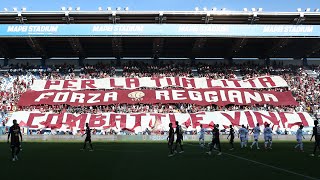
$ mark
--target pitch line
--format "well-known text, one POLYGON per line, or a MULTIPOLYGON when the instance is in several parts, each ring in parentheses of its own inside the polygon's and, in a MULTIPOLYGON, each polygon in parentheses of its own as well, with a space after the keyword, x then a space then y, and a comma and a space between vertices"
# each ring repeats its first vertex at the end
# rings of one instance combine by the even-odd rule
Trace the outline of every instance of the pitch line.
MULTIPOLYGON (((257 164, 268 167, 274 169, 285 172, 291 174, 303 177, 309 179, 316 180, 320 180, 320 179, 312 177, 298 173, 288 170, 274 166, 270 165, 260 162, 253 160, 248 159, 243 157, 231 154, 223 152, 222 154, 223 154, 239 159, 243 160, 257 164)), ((189 144, 185 144, 188 145, 192 146, 196 146, 198 145, 189 144)), ((208 150, 208 147, 204 147, 207 148, 208 150)), ((214 151, 216 151, 215 149, 214 151)))

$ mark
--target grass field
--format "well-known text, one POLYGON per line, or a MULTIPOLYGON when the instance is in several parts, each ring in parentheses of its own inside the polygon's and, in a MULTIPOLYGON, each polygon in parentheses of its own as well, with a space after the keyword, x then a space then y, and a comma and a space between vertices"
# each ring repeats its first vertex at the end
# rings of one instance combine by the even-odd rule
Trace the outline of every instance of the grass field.
POLYGON ((200 148, 197 143, 185 143, 185 153, 169 158, 167 157, 168 153, 167 145, 163 143, 94 143, 95 151, 93 152, 78 150, 82 147, 82 143, 71 142, 53 143, 48 142, 42 143, 32 143, 28 142, 23 144, 23 151, 21 152, 19 161, 11 163, 9 147, 7 143, 0 143, 0 165, 1 179, 7 179, 11 178, 18 179, 73 179, 119 179, 123 180, 136 179, 150 179, 155 180, 170 179, 192 179, 196 180, 205 179, 269 179, 288 179, 292 180, 299 179, 320 179, 320 157, 310 157, 309 155, 313 147, 313 143, 305 143, 305 153, 298 152, 293 149, 295 142, 274 142, 272 150, 263 150, 239 149, 239 144, 235 144, 237 148, 233 151, 228 150, 230 146, 226 142, 222 143, 223 154, 219 156, 205 154, 206 149, 200 148))

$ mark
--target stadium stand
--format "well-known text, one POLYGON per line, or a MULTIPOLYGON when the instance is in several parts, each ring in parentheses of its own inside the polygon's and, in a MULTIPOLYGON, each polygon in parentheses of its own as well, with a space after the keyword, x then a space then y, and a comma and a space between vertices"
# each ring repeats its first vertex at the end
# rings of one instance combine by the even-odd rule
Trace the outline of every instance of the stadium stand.
MULTIPOLYGON (((22 23, 31 31, 41 30, 48 31, 67 24, 71 26, 100 24, 93 27, 93 31, 102 31, 113 26, 120 29, 122 24, 129 26, 122 29, 143 29, 143 25, 158 25, 162 24, 164 28, 180 24, 178 29, 181 33, 198 30, 194 35, 168 35, 144 36, 132 34, 100 36, 66 36, 57 37, 50 35, 30 34, 13 37, 7 34, 1 36, 0 50, 1 78, 0 84, 1 96, 1 120, 4 126, 10 119, 12 112, 23 111, 35 111, 61 113, 93 114, 106 112, 125 113, 189 113, 223 111, 248 110, 275 112, 307 112, 314 118, 318 118, 320 111, 319 107, 320 81, 319 40, 317 36, 313 36, 319 23, 318 14, 313 12, 295 12, 289 13, 279 12, 275 14, 271 12, 228 12, 228 14, 210 12, 208 17, 208 12, 176 12, 172 11, 164 12, 117 12, 115 17, 111 12, 71 12, 66 13, 62 12, 40 12, 0 13, 0 25, 7 27, 7 33, 14 33, 23 31, 22 23), (23 107, 17 105, 22 94, 29 91, 35 80, 99 79, 113 77, 139 78, 144 77, 202 77, 214 79, 232 79, 243 80, 270 75, 278 75, 288 83, 288 87, 278 87, 267 90, 271 91, 282 92, 289 90, 299 105, 293 106, 274 106, 269 104, 244 106, 230 104, 226 106, 213 105, 203 106, 185 103, 165 104, 119 104, 92 106, 48 105, 38 105, 23 107), (221 32, 230 25, 230 33, 233 27, 256 28, 262 27, 263 33, 280 33, 280 36, 266 35, 254 35, 245 37, 238 35, 225 36, 221 35, 201 35, 216 28, 221 32), (286 29, 290 35, 281 34, 280 29, 286 29), (201 25, 208 25, 211 29, 201 25), (294 25, 303 25, 298 28, 294 25), (206 28, 200 29, 197 26, 206 28)), ((175 87, 165 87, 171 89, 175 87)))

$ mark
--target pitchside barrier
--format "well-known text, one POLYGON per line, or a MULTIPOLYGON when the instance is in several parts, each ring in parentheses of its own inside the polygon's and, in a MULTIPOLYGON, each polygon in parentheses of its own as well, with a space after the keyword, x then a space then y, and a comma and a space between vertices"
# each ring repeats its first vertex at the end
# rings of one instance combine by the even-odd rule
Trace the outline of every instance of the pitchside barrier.
MULTIPOLYGON (((167 135, 93 135, 92 137, 92 141, 97 142, 139 142, 160 141, 166 141, 167 137, 167 135)), ((84 141, 85 137, 81 137, 80 135, 27 135, 23 136, 23 142, 42 141, 77 141, 84 141)), ((278 141, 276 140, 287 141, 295 141, 297 136, 293 135, 274 135, 272 140, 278 141)), ((184 135, 184 141, 188 142, 197 141, 198 141, 199 135, 184 135)), ((211 135, 207 135, 206 134, 205 139, 206 142, 210 142, 212 137, 211 135)), ((6 141, 7 139, 7 135, 4 135, 0 136, 0 141, 6 141)), ((222 135, 221 138, 222 141, 227 141, 227 135, 222 135)), ((309 141, 311 136, 312 135, 305 135, 305 140, 303 141, 309 141)), ((259 139, 263 142, 263 135, 260 135, 259 139)), ((249 136, 249 141, 253 141, 253 136, 249 136)), ((239 141, 239 137, 238 139, 236 136, 235 141, 239 141)))

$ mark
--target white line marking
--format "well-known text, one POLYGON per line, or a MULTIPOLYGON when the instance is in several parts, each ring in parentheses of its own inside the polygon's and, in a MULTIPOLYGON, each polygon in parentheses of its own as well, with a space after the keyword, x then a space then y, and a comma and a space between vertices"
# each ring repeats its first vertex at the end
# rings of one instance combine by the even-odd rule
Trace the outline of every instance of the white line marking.
MULTIPOLYGON (((288 170, 274 166, 263 163, 256 161, 245 158, 231 154, 223 152, 222 151, 222 155, 226 155, 236 158, 247 161, 257 164, 271 168, 292 174, 306 178, 316 180, 320 180, 320 179, 316 178, 301 174, 288 170)), ((185 144, 188 145, 192 146, 196 146, 198 145, 189 144, 185 144)), ((204 147, 207 148, 208 150, 208 147, 204 147)))

